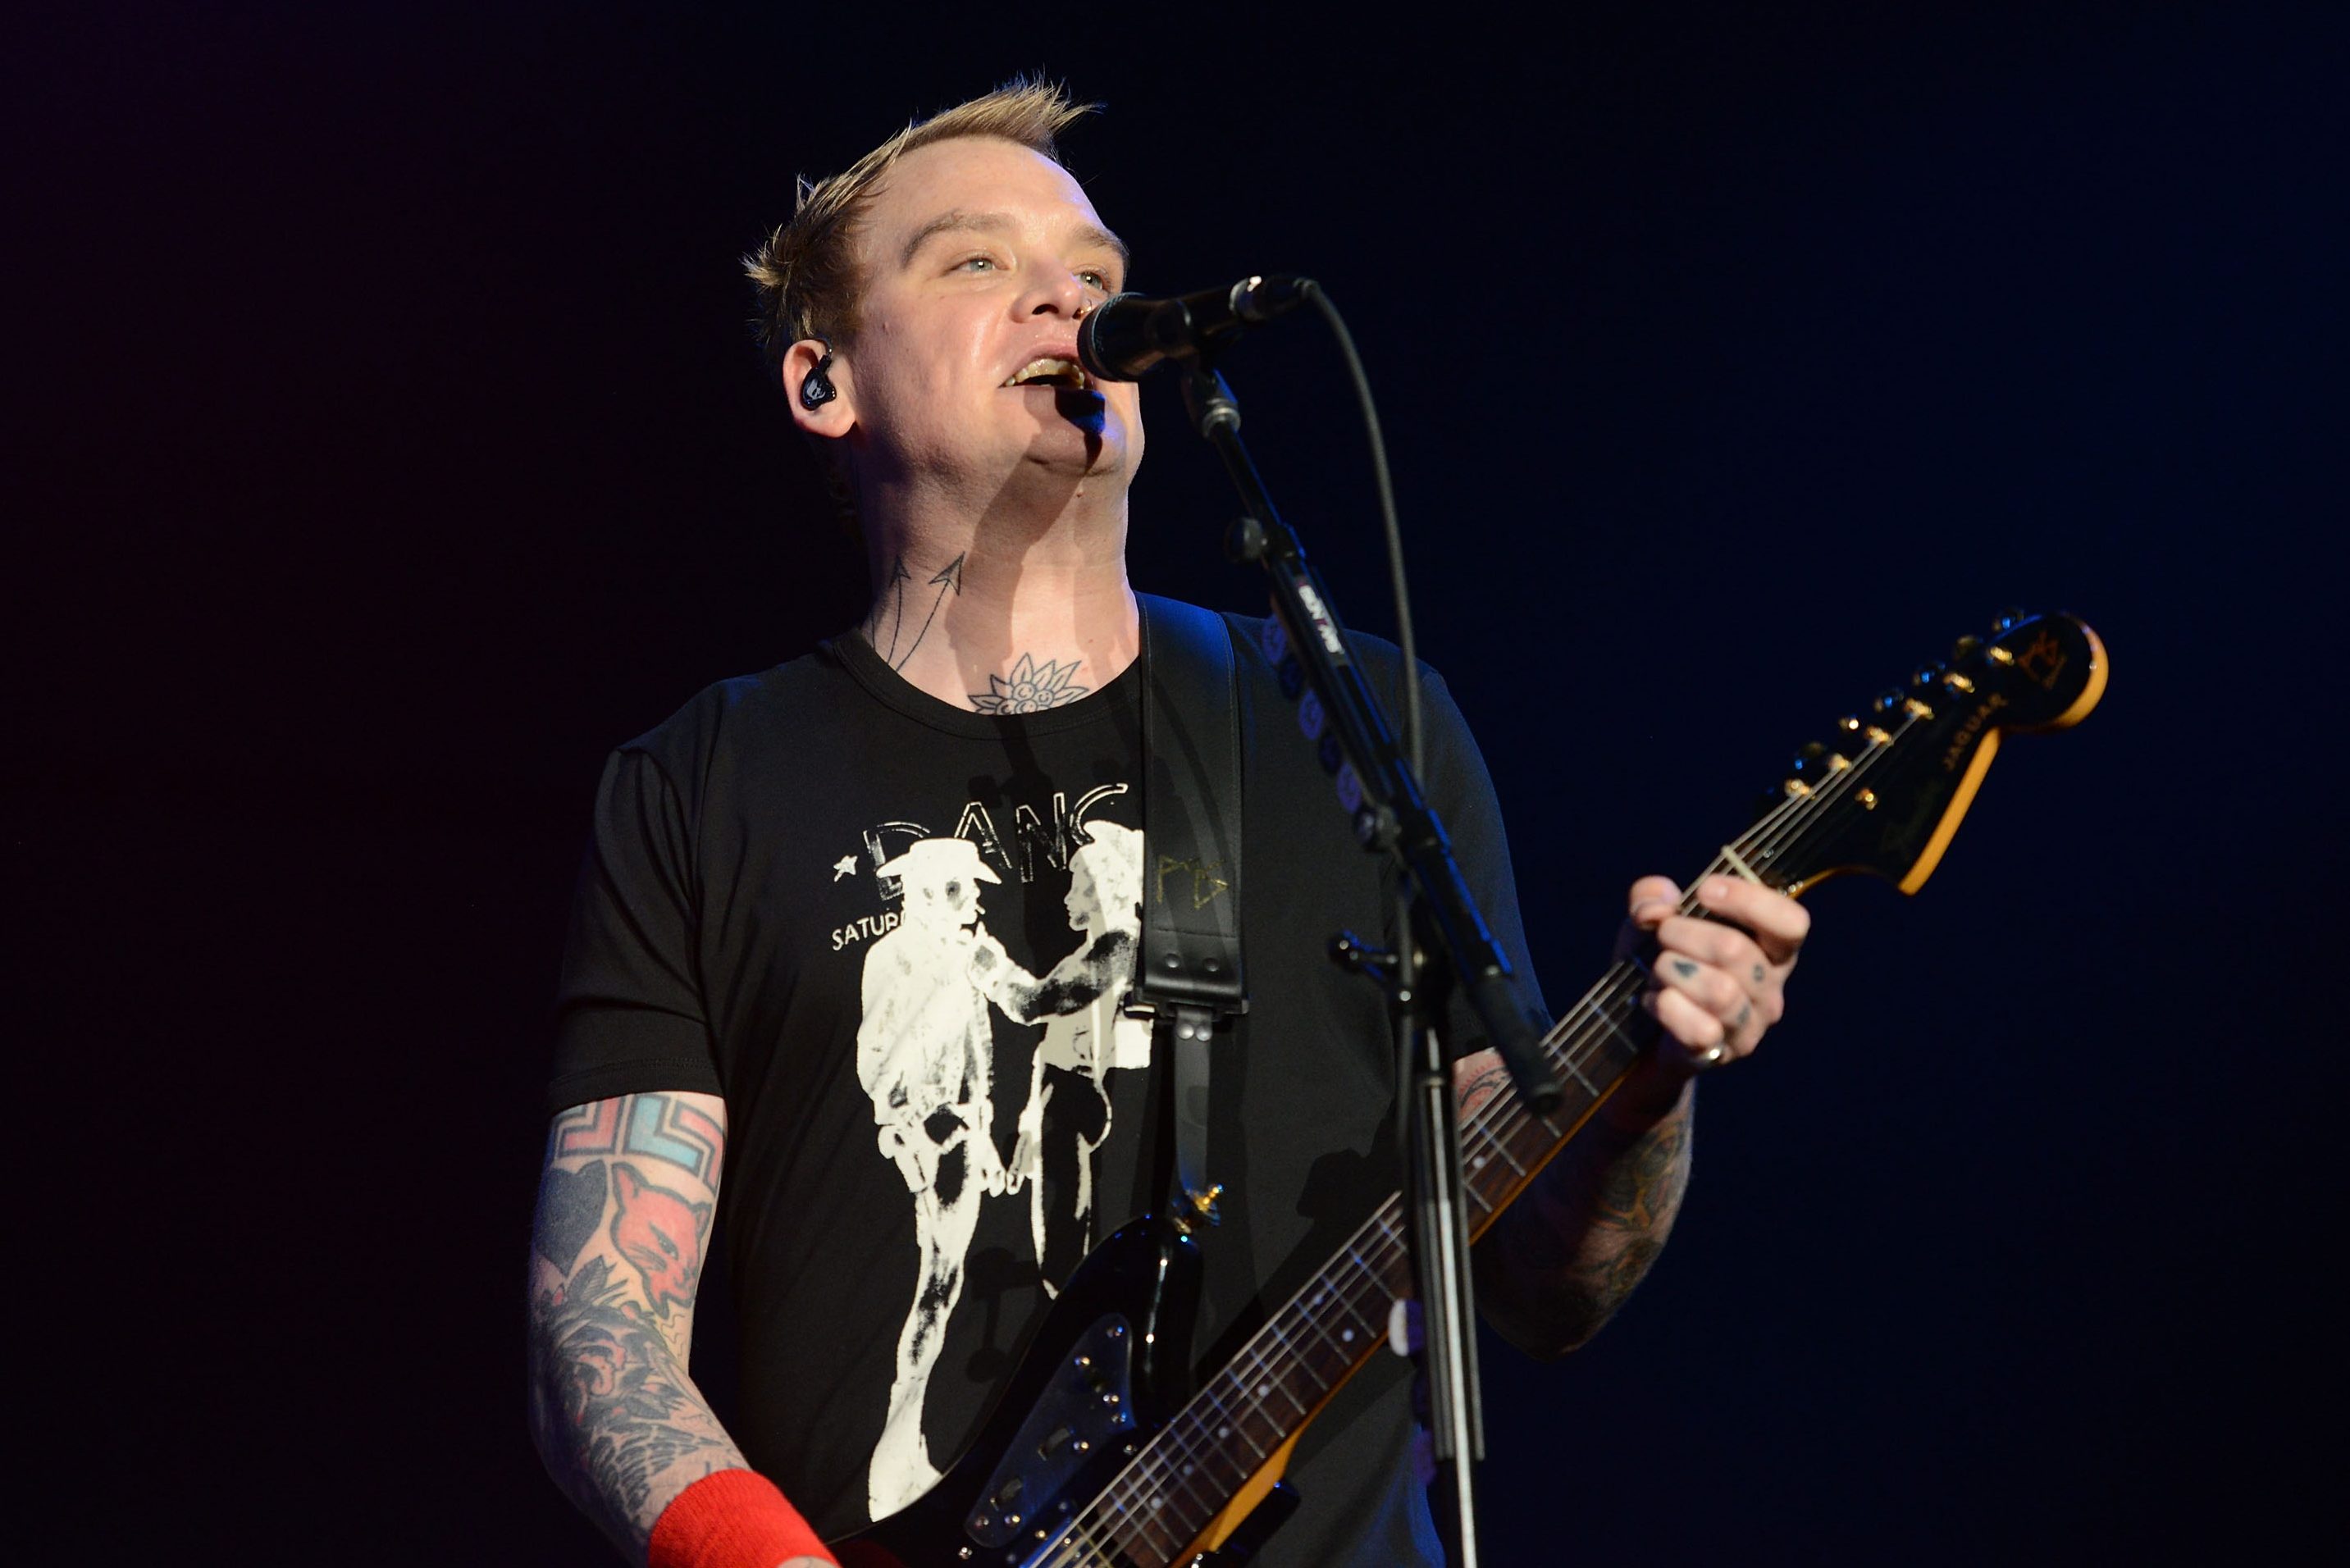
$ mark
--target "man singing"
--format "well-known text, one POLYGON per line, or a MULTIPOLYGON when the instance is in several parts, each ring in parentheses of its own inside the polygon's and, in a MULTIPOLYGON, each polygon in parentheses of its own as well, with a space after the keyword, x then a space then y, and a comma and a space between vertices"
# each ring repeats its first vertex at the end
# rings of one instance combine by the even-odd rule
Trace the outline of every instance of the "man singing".
MULTIPOLYGON (((1130 486, 1145 446, 1134 385, 1094 382, 1077 363, 1077 323, 1127 282, 1128 253, 1057 159, 1055 140, 1083 111, 1046 87, 1016 83, 899 133, 839 176, 802 188, 795 215, 750 258, 764 344, 798 428, 818 449, 867 552, 875 599, 860 624, 800 660, 713 687, 611 758, 602 780, 564 970, 550 1133, 531 1259, 534 1435, 557 1482, 633 1561, 762 1568, 833 1561, 823 1546, 921 1497, 971 1442, 1036 1319, 1087 1244, 1156 1206, 1162 1081, 1148 1033, 1108 1004, 1131 983, 1143 874, 1138 607, 1125 568, 1130 486), (724 1225, 743 1323, 741 1412, 724 1430, 686 1372, 694 1294, 713 1219, 724 1225)), ((1384 929, 1389 897, 1249 635, 1242 656, 1249 1012, 1216 1047, 1209 1150, 1223 1220, 1203 1235, 1202 1364, 1227 1355, 1398 1187, 1392 1047, 1382 995, 1323 956, 1332 932, 1384 929)), ((1794 902, 1745 881, 1698 888, 1714 920, 1679 916, 1673 885, 1650 877, 1631 887, 1628 936, 1654 941, 1656 1050, 1475 1250, 1480 1304, 1510 1341, 1544 1358, 1583 1344, 1624 1299, 1664 1241, 1687 1178, 1693 1075, 1751 1054, 1774 1021, 1808 919, 1794 902)), ((1303 1502, 1259 1559, 1274 1564, 1440 1562, 1413 1453, 1408 1366, 1381 1355, 1307 1427, 1287 1469, 1303 1502)), ((1441 680, 1428 676, 1425 784, 1504 950, 1527 969, 1503 829, 1483 765, 1441 680)), ((1464 1111, 1499 1091, 1503 1073, 1465 1012, 1448 1030, 1464 1111)), ((1358 639, 1375 688, 1392 692, 1396 650, 1358 639)))

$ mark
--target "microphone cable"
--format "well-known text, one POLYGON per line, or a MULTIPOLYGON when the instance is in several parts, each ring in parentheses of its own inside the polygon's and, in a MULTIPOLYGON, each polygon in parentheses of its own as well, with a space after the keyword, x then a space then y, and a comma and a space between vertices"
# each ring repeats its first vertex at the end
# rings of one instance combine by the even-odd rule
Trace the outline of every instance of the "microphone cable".
POLYGON ((1421 682, 1406 567, 1389 467, 1373 393, 1354 340, 1332 298, 1316 281, 1303 278, 1298 287, 1326 321, 1339 348, 1355 390, 1367 436, 1387 554, 1401 654, 1402 740, 1415 779, 1426 789, 1423 738, 1421 682))

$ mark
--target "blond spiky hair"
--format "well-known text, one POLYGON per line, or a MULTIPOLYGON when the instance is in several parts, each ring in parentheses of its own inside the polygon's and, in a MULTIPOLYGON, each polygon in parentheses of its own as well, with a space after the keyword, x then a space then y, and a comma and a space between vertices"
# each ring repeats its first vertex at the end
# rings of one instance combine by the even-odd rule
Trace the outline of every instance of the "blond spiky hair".
POLYGON ((878 192, 880 180, 899 158, 919 148, 955 138, 983 137, 1011 140, 1058 161, 1057 136, 1097 105, 1072 103, 1060 85, 1020 76, 990 92, 903 129, 840 173, 815 182, 800 176, 795 215, 743 260, 756 294, 755 334, 770 365, 778 365, 791 344, 804 338, 822 337, 839 346, 853 340, 857 330, 858 283, 853 243, 858 223, 878 192))

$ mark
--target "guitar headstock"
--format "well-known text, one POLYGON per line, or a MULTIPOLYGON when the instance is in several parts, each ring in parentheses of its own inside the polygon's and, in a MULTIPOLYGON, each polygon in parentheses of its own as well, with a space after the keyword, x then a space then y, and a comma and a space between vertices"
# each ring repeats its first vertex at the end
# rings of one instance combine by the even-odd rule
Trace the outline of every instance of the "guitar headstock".
POLYGON ((1840 720, 1833 741, 1806 746, 1755 824, 1732 847, 1760 878, 1792 894, 1844 872, 1866 872, 1894 881, 1906 894, 1917 891, 1935 869, 2006 732, 2057 730, 2078 723, 2102 698, 2109 670, 2105 649, 2092 628, 2071 616, 2033 617, 2014 611, 2000 618, 1989 639, 1961 638, 1947 660, 1919 668, 1907 686, 1886 693, 1866 715, 1840 720))

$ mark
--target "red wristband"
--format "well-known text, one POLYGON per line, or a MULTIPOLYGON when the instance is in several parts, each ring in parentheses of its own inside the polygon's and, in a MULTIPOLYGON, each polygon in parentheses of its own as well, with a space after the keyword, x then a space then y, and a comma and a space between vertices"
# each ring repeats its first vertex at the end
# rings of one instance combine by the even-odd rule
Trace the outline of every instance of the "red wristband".
POLYGON ((671 1501, 656 1521, 649 1544, 648 1568, 772 1568, 798 1556, 837 1563, 808 1524, 772 1482, 749 1469, 731 1469, 712 1472, 691 1484, 671 1501))

